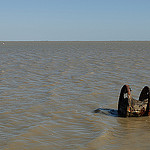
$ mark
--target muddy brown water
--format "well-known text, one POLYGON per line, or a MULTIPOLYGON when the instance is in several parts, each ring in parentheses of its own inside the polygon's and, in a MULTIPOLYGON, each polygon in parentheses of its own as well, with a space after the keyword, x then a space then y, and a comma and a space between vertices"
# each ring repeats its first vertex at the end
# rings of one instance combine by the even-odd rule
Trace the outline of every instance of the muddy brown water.
POLYGON ((132 89, 132 96, 138 99, 140 91, 145 85, 150 86, 150 42, 10 42, 0 42, 0 149, 5 150, 56 150, 65 150, 69 149, 78 150, 98 150, 109 149, 113 150, 120 149, 149 149, 150 145, 149 141, 150 137, 150 117, 128 118, 121 118, 108 112, 112 109, 117 110, 118 100, 121 88, 125 84, 129 84, 132 89), (92 113, 96 108, 102 108, 101 113, 92 113))

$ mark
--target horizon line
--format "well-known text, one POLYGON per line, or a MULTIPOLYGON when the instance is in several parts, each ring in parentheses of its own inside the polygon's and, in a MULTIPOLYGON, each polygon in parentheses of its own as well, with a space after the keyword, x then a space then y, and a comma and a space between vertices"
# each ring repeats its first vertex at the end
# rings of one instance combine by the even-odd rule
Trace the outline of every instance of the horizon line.
POLYGON ((150 42, 150 40, 69 40, 71 41, 67 40, 0 40, 0 42, 150 42))

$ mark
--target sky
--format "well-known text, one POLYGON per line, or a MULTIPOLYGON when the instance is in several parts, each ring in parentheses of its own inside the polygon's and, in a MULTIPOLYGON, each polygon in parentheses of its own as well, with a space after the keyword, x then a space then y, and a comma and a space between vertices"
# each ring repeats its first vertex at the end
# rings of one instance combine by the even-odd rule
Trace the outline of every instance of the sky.
POLYGON ((0 41, 150 41, 150 0, 0 0, 0 41))

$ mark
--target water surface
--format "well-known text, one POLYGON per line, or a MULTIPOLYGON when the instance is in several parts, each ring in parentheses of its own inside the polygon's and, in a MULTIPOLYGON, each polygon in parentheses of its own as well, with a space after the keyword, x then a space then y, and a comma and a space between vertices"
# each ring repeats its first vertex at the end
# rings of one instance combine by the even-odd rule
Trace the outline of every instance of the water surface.
POLYGON ((58 149, 65 150, 69 149, 80 150, 93 150, 112 149, 110 150, 123 149, 149 149, 150 129, 150 117, 132 118, 121 118, 116 115, 112 115, 104 108, 117 110, 118 98, 121 87, 125 84, 129 84, 132 89, 132 94, 137 100, 142 88, 146 85, 150 86, 150 59, 150 42, 4 42, 0 42, 0 148, 3 150, 22 150, 26 149, 37 150, 53 150, 58 149), (100 113, 93 113, 93 110, 99 108, 105 109, 100 113))

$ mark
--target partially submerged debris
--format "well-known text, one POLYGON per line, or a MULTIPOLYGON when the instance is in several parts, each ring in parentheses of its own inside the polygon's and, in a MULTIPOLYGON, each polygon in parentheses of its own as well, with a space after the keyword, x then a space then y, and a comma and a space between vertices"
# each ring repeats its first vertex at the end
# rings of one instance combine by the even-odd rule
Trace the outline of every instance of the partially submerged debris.
POLYGON ((124 117, 131 117, 146 116, 150 115, 150 90, 148 86, 145 86, 141 92, 139 99, 140 100, 137 100, 133 98, 132 98, 131 94, 131 90, 129 86, 130 85, 124 85, 121 90, 119 99, 118 108, 118 115, 124 117))
POLYGON ((99 108, 95 110, 94 109, 94 113, 100 113, 107 114, 115 116, 126 117, 132 117, 149 116, 150 114, 150 88, 147 86, 146 86, 143 88, 139 97, 139 100, 134 99, 131 95, 131 87, 130 89, 129 85, 124 85, 121 90, 119 98, 118 109, 118 111, 113 109, 103 108, 99 108))

